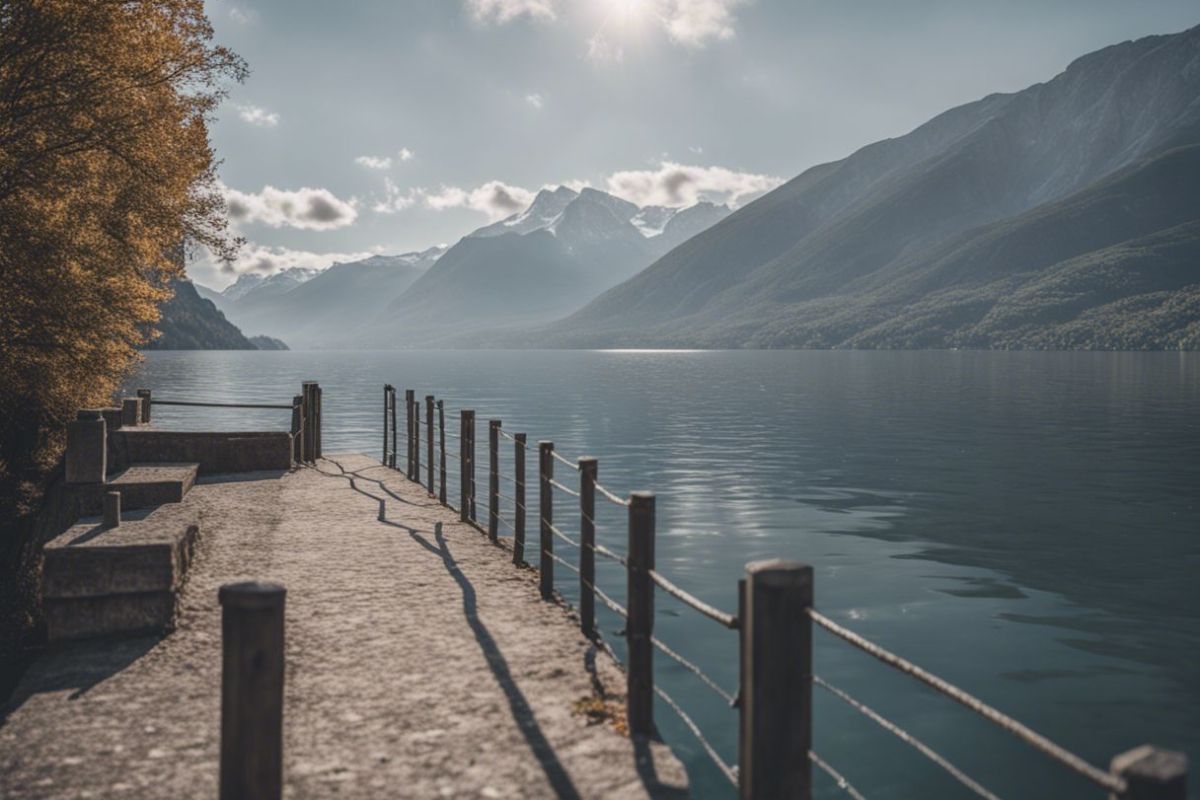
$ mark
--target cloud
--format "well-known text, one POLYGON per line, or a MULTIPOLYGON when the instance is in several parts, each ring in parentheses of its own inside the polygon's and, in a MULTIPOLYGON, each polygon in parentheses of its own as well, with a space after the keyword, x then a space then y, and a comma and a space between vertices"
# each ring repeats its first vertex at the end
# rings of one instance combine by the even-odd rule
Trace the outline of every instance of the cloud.
POLYGON ((309 251, 295 250, 285 247, 272 247, 249 243, 241 248, 237 257, 231 262, 221 263, 219 270, 226 274, 239 274, 247 272, 257 272, 268 274, 295 267, 322 269, 333 264, 359 260, 371 256, 373 252, 345 253, 336 252, 318 253, 309 251))
POLYGON ((530 93, 525 96, 525 102, 538 111, 544 107, 544 99, 542 95, 538 93, 530 93))
POLYGON ((385 177, 385 196, 375 201, 372 206, 372 211, 383 214, 393 214, 410 207, 416 202, 419 196, 418 190, 411 190, 406 193, 401 191, 397 185, 389 178, 385 177))
POLYGON ((370 169, 381 170, 386 170, 391 168, 395 162, 403 162, 411 160, 415 157, 415 153, 406 147, 402 147, 397 153, 394 159, 390 156, 372 156, 368 155, 360 156, 355 158, 355 163, 370 169))
POLYGON ((684 165, 663 160, 657 170, 636 170, 615 172, 606 179, 608 192, 640 205, 688 206, 702 200, 726 203, 734 206, 779 186, 784 180, 773 176, 736 171, 714 166, 707 167, 684 165))
POLYGON ((670 38, 688 46, 701 47, 711 40, 729 39, 735 35, 733 9, 749 0, 667 0, 663 4, 661 16, 663 24, 670 38))
POLYGON ((557 8, 558 0, 467 0, 467 5, 476 20, 482 22, 492 22, 503 24, 525 15, 534 19, 553 20, 557 18, 557 8))
POLYGON ((344 201, 325 188, 305 188, 296 190, 283 190, 267 185, 259 193, 245 193, 226 186, 221 186, 230 219, 237 224, 258 222, 275 228, 286 227, 311 230, 331 230, 352 224, 357 217, 356 200, 344 201))
POLYGON ((534 192, 523 188, 505 184, 500 181, 491 181, 471 190, 450 186, 443 186, 437 192, 421 191, 427 206, 435 210, 444 210, 456 208, 466 208, 484 213, 492 220, 501 219, 526 208, 534 199, 534 192))
POLYGON ((239 116, 244 121, 252 125, 259 127, 276 127, 280 121, 280 115, 275 112, 269 112, 264 108, 252 105, 238 105, 239 116))

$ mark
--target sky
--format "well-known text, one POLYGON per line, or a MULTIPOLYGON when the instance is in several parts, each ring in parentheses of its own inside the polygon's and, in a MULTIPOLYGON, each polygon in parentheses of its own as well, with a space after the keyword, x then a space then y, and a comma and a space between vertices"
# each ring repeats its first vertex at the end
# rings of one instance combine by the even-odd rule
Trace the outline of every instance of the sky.
POLYGON ((1200 23, 1196 0, 699 0, 211 0, 206 4, 217 38, 247 60, 252 74, 243 84, 231 86, 211 131, 231 221, 247 242, 236 263, 221 266, 200 255, 188 268, 194 280, 217 289, 231 283, 241 272, 271 272, 294 266, 321 267, 378 254, 396 254, 448 243, 523 206, 544 186, 595 186, 640 204, 688 205, 701 198, 738 206, 819 163, 838 159, 871 142, 904 134, 944 110, 995 92, 1010 92, 1050 79, 1080 55, 1127 39, 1182 30, 1200 23))

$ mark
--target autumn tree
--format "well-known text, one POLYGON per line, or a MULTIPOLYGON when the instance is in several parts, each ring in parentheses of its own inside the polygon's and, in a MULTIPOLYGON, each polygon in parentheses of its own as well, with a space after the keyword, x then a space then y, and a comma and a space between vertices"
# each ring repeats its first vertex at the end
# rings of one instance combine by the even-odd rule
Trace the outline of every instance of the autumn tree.
MULTIPOLYGON (((169 292, 169 281, 182 275, 180 246, 203 246, 228 257, 234 244, 227 232, 207 126, 228 82, 244 78, 245 64, 229 50, 214 45, 202 0, 0 0, 0 537, 0 565, 26 564, 31 550, 27 520, 36 509, 45 480, 62 454, 64 424, 81 408, 108 405, 169 292)), ((17 577, 0 567, 0 581, 8 581, 10 591, 0 593, 0 611, 16 607, 10 585, 17 577)))

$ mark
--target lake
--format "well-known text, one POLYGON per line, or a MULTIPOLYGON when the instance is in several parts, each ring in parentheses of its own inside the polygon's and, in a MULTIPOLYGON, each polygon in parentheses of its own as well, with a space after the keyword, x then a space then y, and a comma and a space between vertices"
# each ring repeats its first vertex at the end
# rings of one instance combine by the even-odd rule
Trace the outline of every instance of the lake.
MULTIPOLYGON (((814 565, 817 607, 837 621, 963 687, 1099 765, 1126 748, 1147 742, 1200 754, 1200 354, 784 351, 690 352, 586 351, 204 352, 150 352, 129 386, 150 386, 158 399, 289 403, 304 379, 320 380, 324 394, 324 451, 381 454, 382 385, 445 398, 448 430, 457 431, 457 409, 477 409, 477 460, 486 471, 486 419, 502 418, 505 430, 549 440, 566 456, 597 455, 600 481, 618 493, 645 488, 658 493, 657 568, 678 584, 726 611, 736 611, 736 583, 747 561, 780 555, 814 565)), ((955 704, 818 630, 815 671, 933 746, 1001 796, 1033 798, 1102 797, 1103 793, 955 704)), ((920 755, 832 696, 815 687, 815 749, 868 797, 956 797, 970 795, 920 755)), ((659 593, 655 634, 733 691, 737 684, 736 636, 659 593)), ((735 760, 737 714, 691 675, 658 654, 655 678, 689 711, 727 760, 735 760)), ((174 429, 286 429, 290 412, 156 407, 155 423, 174 429)), ((669 708, 659 703, 655 714, 665 737, 688 764, 697 798, 734 796, 669 708)), ((625 533, 621 510, 598 500, 598 540, 623 552, 625 533)), ((600 561, 597 581, 620 602, 625 597, 621 567, 600 561)), ((574 537, 579 528, 568 496, 556 496, 556 521, 574 537)), ((619 648, 619 619, 600 607, 598 615, 605 636, 619 648)), ((828 778, 816 774, 818 797, 844 797, 828 778)), ((578 594, 561 568, 557 584, 569 601, 578 594)), ((511 476, 511 444, 504 442, 501 472, 511 476)), ((480 518, 484 518, 486 479, 480 476, 480 518)))

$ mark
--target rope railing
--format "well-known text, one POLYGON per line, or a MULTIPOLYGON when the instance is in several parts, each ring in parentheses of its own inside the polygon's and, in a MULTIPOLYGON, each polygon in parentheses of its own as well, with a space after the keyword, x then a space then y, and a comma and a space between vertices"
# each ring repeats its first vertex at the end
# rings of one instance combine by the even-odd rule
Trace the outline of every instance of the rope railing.
POLYGON ((911 746, 932 762, 940 767, 962 785, 978 796, 990 800, 1001 800, 997 796, 970 777, 940 754, 895 723, 879 714, 844 691, 826 681, 819 676, 813 675, 813 683, 829 692, 898 738, 911 746))
POLYGON ((717 622, 728 629, 735 630, 739 627, 737 616, 721 611, 710 604, 704 602, 682 589, 655 570, 650 570, 649 574, 654 583, 681 602, 697 611, 704 616, 717 622))
POLYGON ((651 641, 656 648, 691 672, 725 701, 731 707, 735 706, 736 698, 725 690, 695 664, 662 642, 656 637, 652 637, 651 641))
POLYGON ((239 403, 223 403, 194 401, 162 400, 154 398, 150 400, 150 406, 171 406, 194 407, 221 408, 264 409, 275 410, 291 410, 293 405, 287 404, 239 403))
POLYGON ((593 485, 597 492, 601 494, 604 498, 617 505, 627 507, 630 505, 628 500, 620 497, 609 490, 597 481, 593 485))
POLYGON ((865 798, 841 773, 836 770, 813 751, 811 749, 808 753, 809 760, 830 777, 841 790, 855 800, 865 800, 865 798))
POLYGON ((569 495, 577 498, 580 496, 579 492, 568 487, 554 479, 549 479, 549 484, 555 488, 569 495))
POLYGON ((964 706, 1036 749, 1099 786, 1119 795, 1126 791, 1128 783, 1119 777, 1096 767, 1035 731, 956 686, 830 620, 811 607, 807 613, 817 625, 884 663, 914 678, 964 706))
POLYGON ((565 542, 576 548, 581 548, 581 543, 571 538, 556 526, 544 518, 542 518, 542 522, 546 525, 547 529, 555 536, 565 542))
POLYGON ((737 772, 735 768, 730 766, 722 759, 694 721, 676 702, 669 694, 656 684, 654 690, 658 697, 672 709, 696 739, 715 766, 735 788, 739 785, 737 772))
POLYGON ((551 455, 554 459, 574 470, 578 470, 579 468, 578 461, 573 461, 563 456, 556 451, 552 450, 551 455))
POLYGON ((580 574, 580 570, 575 566, 551 551, 545 549, 545 554, 551 559, 560 565, 577 575, 580 574))
MULTIPOLYGON (((426 485, 434 497, 433 463, 441 461, 439 502, 458 513, 459 518, 497 543, 503 526, 516 565, 536 568, 542 599, 567 604, 554 582, 555 564, 579 580, 578 622, 585 635, 621 664, 595 625, 596 602, 622 618, 629 659, 625 697, 627 724, 632 735, 652 734, 655 697, 674 712, 726 778, 751 798, 800 795, 809 800, 810 766, 778 747, 778 736, 786 733, 790 741, 811 741, 812 707, 806 688, 815 684, 914 749, 964 788, 983 800, 999 800, 998 796, 901 726, 813 672, 811 625, 819 627, 964 706, 1120 799, 1172 800, 1187 776, 1184 756, 1146 747, 1115 757, 1111 773, 1099 768, 954 685, 830 620, 813 608, 811 566, 776 559, 748 564, 739 589, 738 612, 729 613, 697 597, 654 568, 656 499, 652 492, 634 492, 622 497, 597 481, 598 459, 570 460, 544 440, 532 454, 525 434, 504 432, 498 419, 489 421, 483 447, 484 497, 477 517, 477 418, 474 409, 459 410, 459 434, 445 430, 444 401, 438 401, 436 430, 428 395, 423 433, 419 403, 406 403, 409 430, 397 430, 395 388, 385 385, 384 461, 420 484, 421 450, 409 445, 407 471, 397 464, 398 438, 425 439, 426 485), (654 635, 654 597, 656 589, 727 629, 739 631, 740 685, 736 693, 726 690, 697 664, 654 635), (730 767, 692 718, 654 679, 655 650, 690 674, 740 715, 737 749, 743 764, 730 767), (623 555, 595 541, 598 530, 595 497, 628 510, 628 553, 623 555), (622 605, 596 585, 596 554, 625 569, 628 606, 622 605), (448 502, 446 461, 458 461, 459 509, 448 502), (1129 766, 1151 756, 1156 759, 1151 792, 1143 792, 1147 775, 1129 766), (554 477, 554 460, 579 474, 578 488, 554 477), (501 472, 501 439, 515 443, 509 475, 501 472), (554 552, 554 537, 579 550, 578 560, 554 552), (563 531, 564 511, 568 520, 578 513, 578 539, 563 531), (562 494, 577 501, 556 509, 562 494), (446 447, 449 439, 460 440, 453 453, 446 447), (513 516, 500 514, 502 500, 513 516)), ((826 761, 809 749, 808 760, 850 797, 862 800, 863 795, 826 761)))

